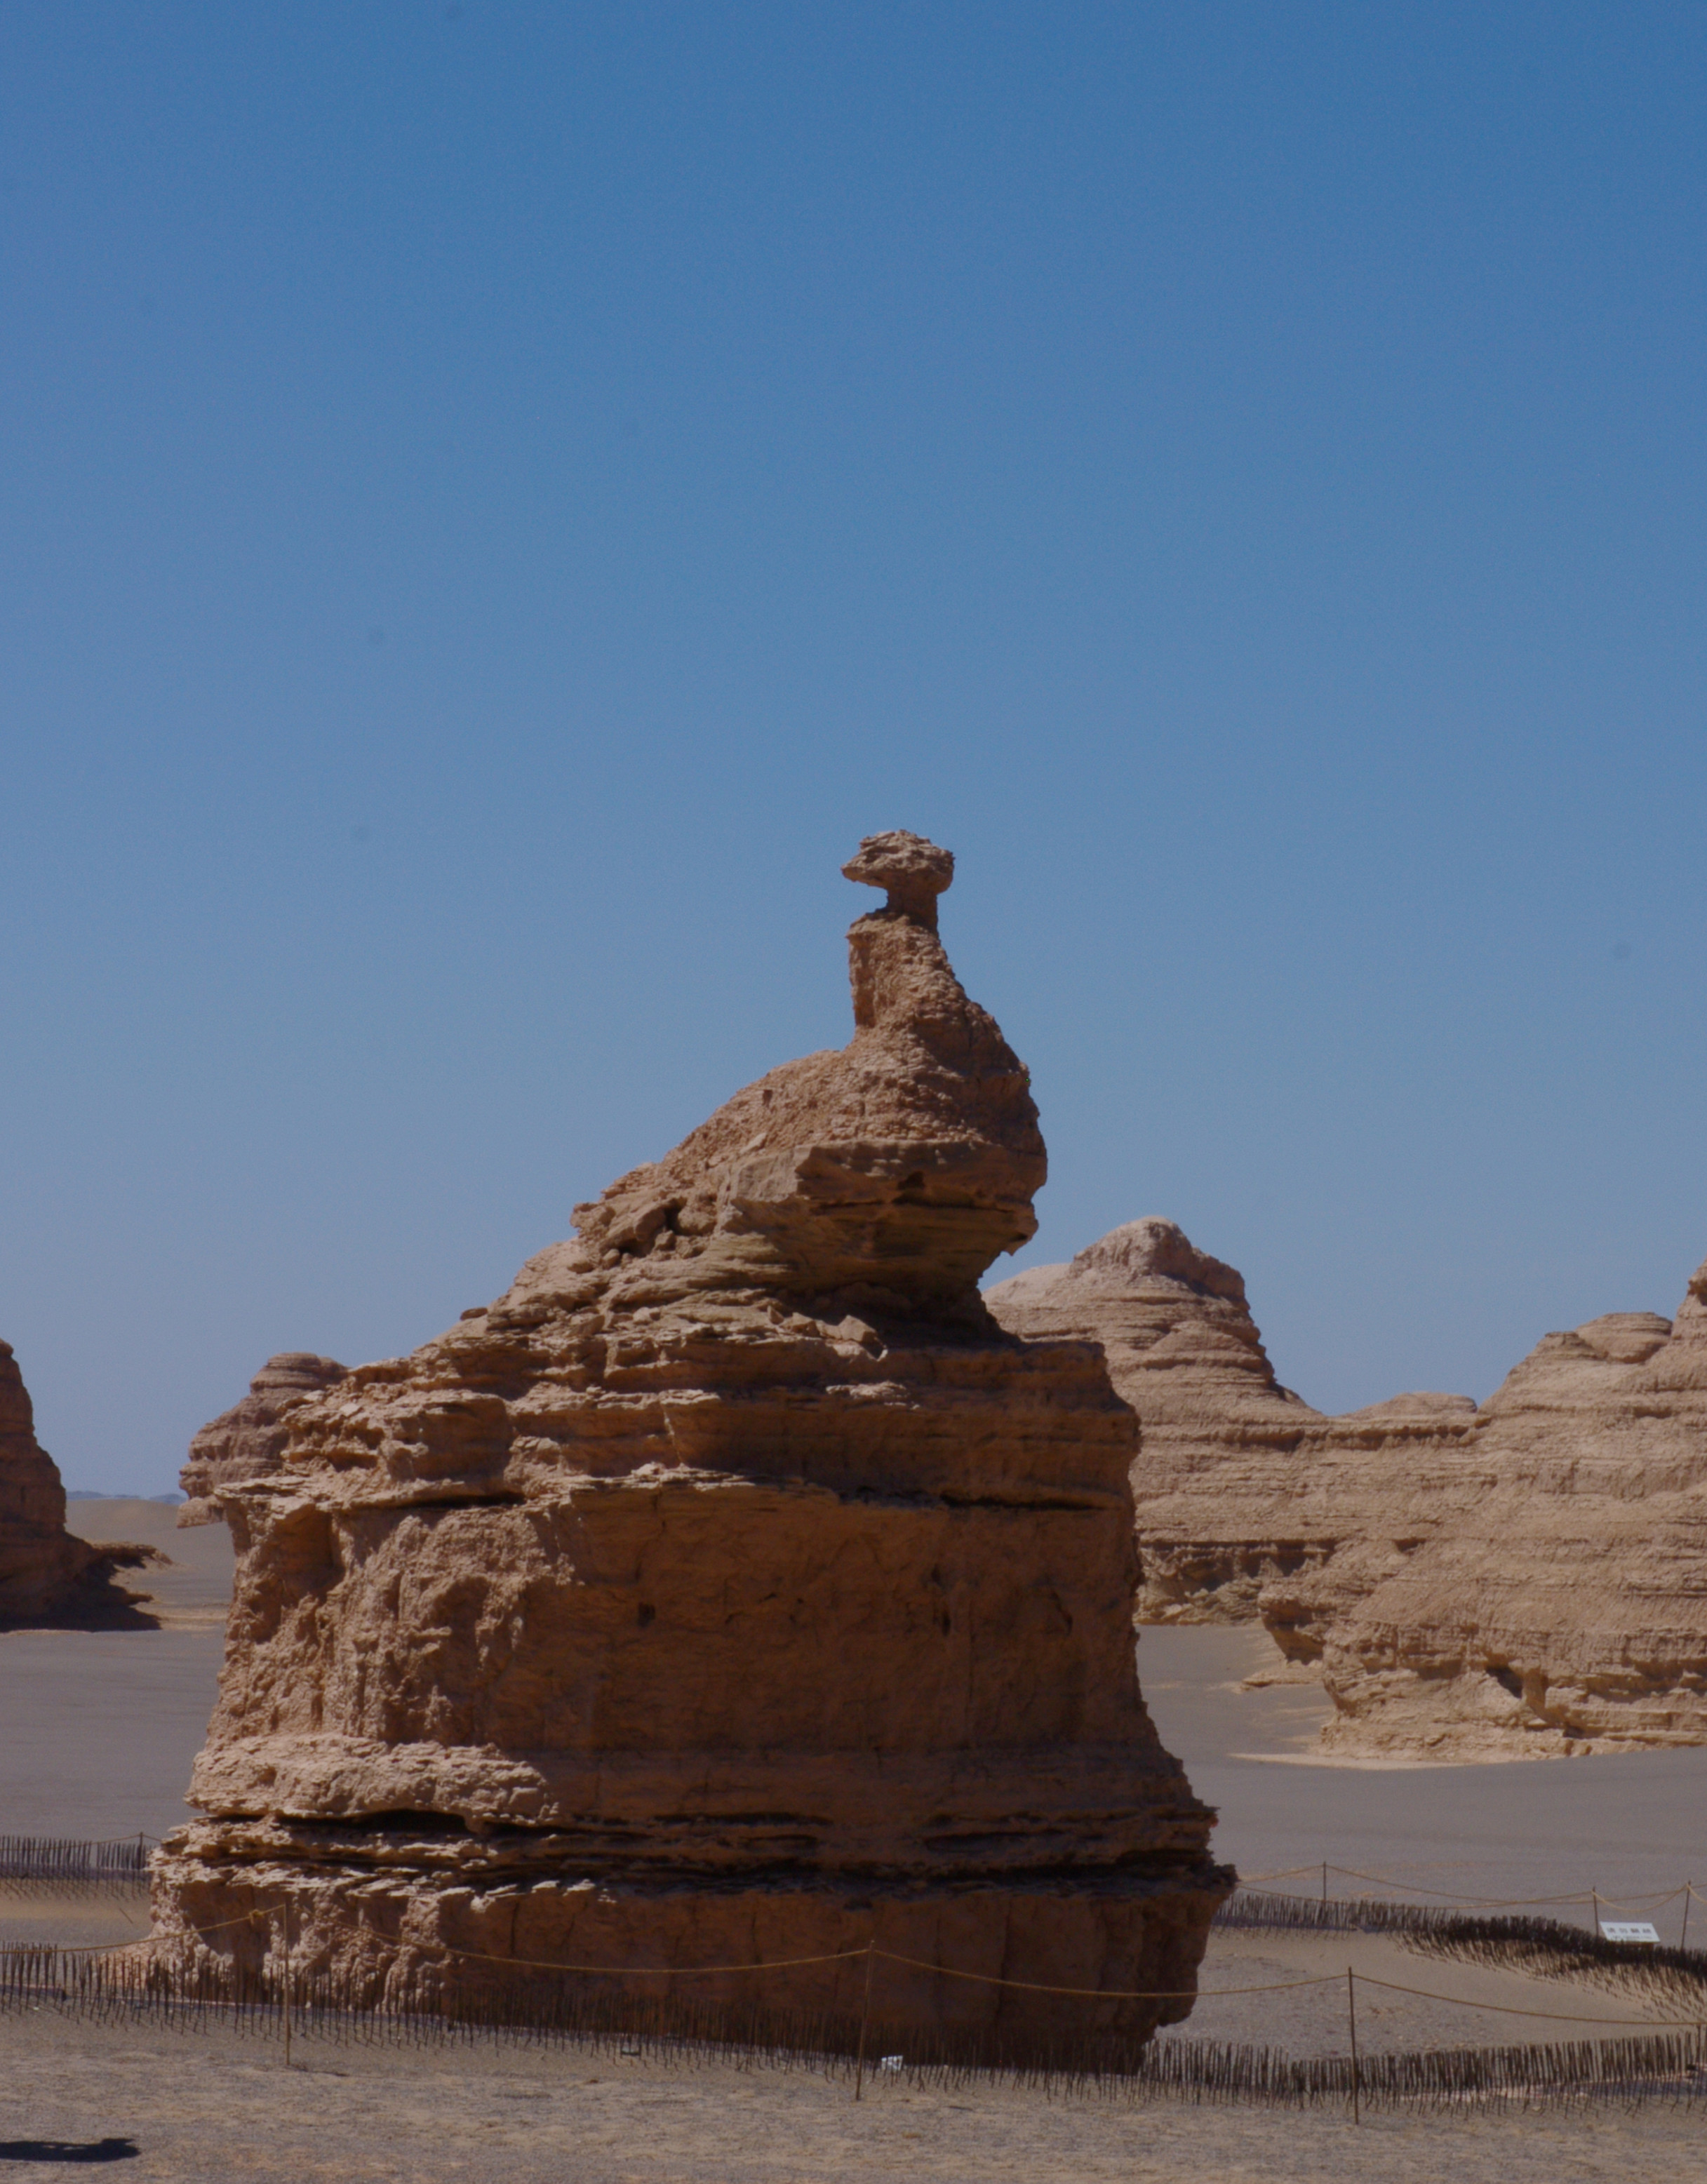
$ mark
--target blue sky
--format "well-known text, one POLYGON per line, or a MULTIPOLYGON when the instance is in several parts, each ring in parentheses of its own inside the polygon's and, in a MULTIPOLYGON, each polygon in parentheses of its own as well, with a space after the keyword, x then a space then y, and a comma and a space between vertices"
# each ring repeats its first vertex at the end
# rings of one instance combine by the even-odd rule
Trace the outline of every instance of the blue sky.
POLYGON ((908 825, 957 850, 944 937, 1033 1070, 1053 1167, 1030 1259, 1063 1257, 1119 1220, 1160 1212, 1243 1271, 1281 1377, 1325 1408, 1428 1386, 1484 1395, 1542 1333, 1613 1308, 1671 1310, 1707 1245, 1703 1151, 1704 13, 1690 5, 546 5, 14 0, 0 17, 0 1312, 69 1485, 162 1491, 189 1437, 278 1348, 380 1357, 426 1340, 568 1226, 568 1211, 772 1064, 848 1034, 842 931, 864 904, 836 871, 862 833, 908 825))

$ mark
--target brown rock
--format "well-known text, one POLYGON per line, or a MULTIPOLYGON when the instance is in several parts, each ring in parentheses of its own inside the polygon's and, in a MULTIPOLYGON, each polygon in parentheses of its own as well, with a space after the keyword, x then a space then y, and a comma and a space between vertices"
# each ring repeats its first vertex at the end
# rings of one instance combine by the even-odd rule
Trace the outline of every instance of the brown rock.
POLYGON ((1347 1755, 1494 1759, 1707 1740, 1707 1267, 1696 1274, 1675 1324, 1653 1313, 1612 1313, 1543 1340, 1480 1411, 1468 1397, 1414 1393, 1339 1417, 1316 1413, 1275 1381, 1234 1270, 1197 1252, 1173 1223, 1152 1220, 1119 1228, 1067 1266, 1031 1269, 988 1292, 990 1308, 1015 1334, 1100 1340, 1116 1388, 1141 1415, 1143 1440, 1132 1475, 1141 1560, 1140 1621, 1262 1620, 1290 1661, 1317 1663, 1336 1709, 1323 1741, 1347 1755))
POLYGON ((47 1613, 73 1594, 89 1573, 95 1551, 65 1529, 66 1497, 56 1465, 35 1439, 32 1405, 10 1345, 0 1340, 0 1620, 31 1620, 47 1613))
POLYGON ((66 1529, 66 1496, 56 1464, 36 1440, 32 1404, 10 1345, 0 1340, 0 1625, 67 1620, 75 1624, 143 1621, 132 1613, 137 1597, 113 1583, 114 1570, 155 1559, 153 1549, 127 1545, 91 1545, 66 1529))
MULTIPOLYGON (((956 979, 933 928, 951 861, 917 836, 870 839, 849 869, 890 893, 850 934, 856 1028, 850 1045, 781 1067, 735 1096, 667 1159, 622 1178, 493 1305, 405 1359, 364 1367, 289 1414, 278 1470, 223 1490, 240 1557, 220 1699, 191 1792, 207 1818, 172 1838, 157 1866, 157 1920, 182 1948, 251 1958, 265 1940, 232 1919, 290 1896, 302 1964, 386 1985, 533 1963, 677 1967, 676 1977, 593 1981, 605 1992, 751 2010, 817 2012, 849 2036, 866 1969, 859 1960, 693 1978, 693 1966, 748 1966, 879 1945, 923 1964, 1096 1990, 1189 1990, 1227 1874, 1208 1859, 1208 1814, 1156 1737, 1137 1690, 1130 1636, 1134 1420, 1086 1344, 1013 1341, 985 1312, 975 1283, 995 1255, 1029 1238, 1046 1158, 1024 1069, 956 979)), ((1063 2026, 1133 2037, 1186 2013, 1185 1999, 1074 2003, 879 1959, 871 2011, 884 2036, 1038 2050, 1063 2026)))
POLYGON ((1331 1628, 1323 1677, 1338 1711, 1324 1736, 1331 1747, 1349 1752, 1459 1759, 1533 1756, 1707 1741, 1707 1266, 1694 1275, 1674 1323, 1651 1313, 1612 1313, 1542 1340, 1483 1407, 1468 1451, 1480 1488, 1420 1549, 1331 1628))
POLYGON ((1264 1620, 1289 1659, 1318 1659, 1328 1626, 1425 1539, 1459 1495, 1458 1443, 1475 1426, 1475 1407, 1468 1397, 1416 1394, 1336 1418, 1316 1412, 1277 1380, 1249 1310, 1242 1279, 1234 1268, 1199 1251, 1173 1222, 1152 1217, 1118 1227, 1066 1265, 1030 1269, 989 1290, 985 1301, 1001 1323, 1021 1336, 1074 1336, 1102 1343, 1114 1386, 1140 1415, 1143 1442, 1132 1475, 1141 1568, 1138 1620, 1154 1623, 1264 1620))
POLYGON ((347 1368, 312 1353, 281 1353, 269 1359, 251 1382, 249 1391, 239 1402, 201 1429, 190 1442, 188 1459, 180 1474, 180 1484, 188 1499, 177 1517, 180 1526, 193 1526, 221 1520, 219 1496, 227 1488, 277 1471, 286 1440, 285 1422, 293 1409, 343 1379, 347 1368))

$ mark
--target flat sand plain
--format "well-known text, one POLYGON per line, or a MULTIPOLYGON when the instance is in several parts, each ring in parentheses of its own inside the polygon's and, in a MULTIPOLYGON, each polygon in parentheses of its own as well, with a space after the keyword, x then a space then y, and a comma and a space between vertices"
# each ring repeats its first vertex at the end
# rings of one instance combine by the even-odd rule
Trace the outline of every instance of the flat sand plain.
MULTIPOLYGON (((116 2164, 137 2179, 352 2178, 727 2184, 889 2178, 1506 2180, 1707 2179, 1707 2117, 1666 2111, 1369 2116, 1358 2129, 1340 2113, 1050 2098, 999 2081, 944 2092, 880 2076, 856 2106, 840 2071, 661 2064, 566 2047, 365 2047, 300 2038, 288 2072, 276 2038, 80 2024, 29 2013, 0 2018, 0 2176, 48 2179, 71 2164, 116 2164)), ((1285 1885, 1315 1892, 1322 1861, 1438 1896, 1550 1896, 1595 1886, 1615 1903, 1707 1877, 1707 1750, 1496 1766, 1369 1769, 1319 1763, 1312 1748, 1323 1702, 1313 1686, 1243 1687, 1275 1658, 1266 1638, 1251 1630, 1146 1630, 1139 1666, 1158 1728, 1222 1815, 1216 1847, 1252 1877, 1314 1865, 1285 1885)), ((213 1700, 232 1561, 223 1527, 177 1531, 170 1508, 144 1502, 78 1502, 72 1520, 86 1537, 146 1539, 174 1559, 133 1580, 153 1596, 159 1629, 122 1632, 37 1631, 0 1635, 0 1831, 86 1836, 163 1832, 183 1817, 182 1789, 213 1700)), ((1359 2034, 1368 2050, 1588 2036, 1603 2029, 1499 2014, 1538 2008, 1636 2022, 1669 2012, 1614 1991, 1426 1958, 1380 1938, 1218 1935, 1203 1971, 1206 1991, 1333 1975, 1336 1983, 1276 1997, 1205 1993, 1188 2034, 1344 2053, 1343 1970, 1360 1974, 1359 2034), (1375 1988, 1381 1979, 1462 1999, 1448 2004, 1375 1988)), ((87 1944, 131 1939, 147 1919, 142 1900, 0 1892, 0 1937, 87 1944)), ((1681 1905, 1655 1914, 1674 1938, 1681 1905)), ((1336 1869, 1335 1895, 1364 1886, 1336 1869)))
POLYGON ((0 1633, 0 1833, 102 1839, 143 1832, 157 1837, 188 1817, 182 1799, 191 1763, 204 1739, 215 1696, 234 1562, 224 1524, 179 1529, 173 1506, 140 1500, 100 1499, 71 1502, 69 1524, 78 1535, 98 1542, 131 1541, 154 1546, 170 1558, 167 1564, 120 1574, 126 1589, 148 1596, 142 1607, 159 1627, 128 1630, 31 1630, 0 1633))
POLYGON ((1015 2087, 977 2086, 940 2093, 879 2081, 856 2105, 845 2076, 725 2067, 667 2069, 602 2054, 513 2051, 319 2049, 303 2042, 288 2072, 271 2045, 222 2037, 82 2029, 70 2041, 59 2025, 0 2019, 0 2175, 50 2184, 68 2161, 112 2161, 123 2176, 182 2184, 233 2184, 233 2179, 457 2181, 461 2184, 861 2184, 867 2180, 1049 2180, 1049 2184, 1177 2184, 1180 2178, 1253 2184, 1377 2180, 1377 2184, 1677 2183, 1707 2175, 1700 2115, 1665 2111, 1461 2118, 1372 2115, 1357 2127, 1342 2114, 1047 2099, 1015 2087))

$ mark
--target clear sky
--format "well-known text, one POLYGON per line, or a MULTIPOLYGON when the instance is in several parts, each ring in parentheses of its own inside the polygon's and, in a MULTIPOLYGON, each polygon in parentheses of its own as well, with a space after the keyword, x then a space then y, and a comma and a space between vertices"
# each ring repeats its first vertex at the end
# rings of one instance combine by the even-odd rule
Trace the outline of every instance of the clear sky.
POLYGON ((499 1289, 586 1195, 671 1145, 745 1080, 849 1033, 842 932, 871 900, 836 870, 863 833, 910 826, 957 853, 943 931, 958 969, 1032 1067, 1053 1167, 1029 1260, 1062 1258, 1120 1220, 1163 1212, 1243 1272, 1281 1378, 1330 1409, 1425 1386, 1485 1395, 1542 1333, 1610 1309, 1672 1309, 1707 1247, 1703 1106, 1707 8, 1691 4, 1323 4, 575 0, 11 0, 0 16, 0 1313, 69 1485, 164 1491, 194 1429, 287 1347, 357 1361, 409 1348, 499 1289))

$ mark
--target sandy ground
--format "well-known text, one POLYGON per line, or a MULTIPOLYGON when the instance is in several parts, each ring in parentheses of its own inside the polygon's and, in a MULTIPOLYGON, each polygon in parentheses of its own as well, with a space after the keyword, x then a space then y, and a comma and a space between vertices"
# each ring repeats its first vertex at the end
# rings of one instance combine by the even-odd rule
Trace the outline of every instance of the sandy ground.
MULTIPOLYGON (((1675 1889, 1689 1878, 1707 1891, 1707 1747, 1478 1766, 1350 1767, 1322 1763, 1314 1741, 1329 1705, 1314 1685, 1241 1690, 1242 1679, 1275 1663, 1276 1651, 1258 1628, 1146 1628, 1138 1645, 1141 1682, 1163 1741, 1184 1760, 1195 1789, 1220 1810, 1215 1850, 1249 1876, 1318 1864, 1281 1886, 1319 1891, 1321 1859, 1403 1885, 1366 1892, 1534 1897, 1596 1889, 1613 1904, 1675 1889)), ((1665 1940, 1678 1938, 1682 1902, 1636 1914, 1654 1917, 1665 1940)), ((1355 1895, 1365 1885, 1337 1872, 1330 1881, 1335 1895, 1355 1895)), ((1698 1903, 1690 1940, 1707 1946, 1698 1903)), ((1587 1904, 1557 1914, 1590 1921, 1587 1904)))
POLYGON ((302 2040, 287 2071, 276 2041, 63 2025, 47 2018, 0 2018, 0 2174, 48 2183, 68 2161, 110 2162, 126 2177, 209 2184, 246 2179, 402 2180, 404 2184, 865 2184, 865 2180, 1024 2180, 1287 2184, 1289 2180, 1454 2180, 1454 2184, 1645 2184, 1707 2176, 1707 2130, 1699 2112, 1531 2114, 1454 2118, 1375 2114, 1355 2127, 1345 2114, 1048 2098, 1014 2086, 976 2081, 950 2092, 921 2091, 901 2077, 870 2081, 858 2105, 845 2075, 721 2066, 669 2068, 582 2050, 341 2048, 302 2040))
POLYGON ((26 1630, 0 1633, 0 1832, 100 1839, 144 1831, 156 1837, 188 1817, 181 1802, 191 1762, 204 1738, 221 1655, 234 1558, 224 1525, 178 1529, 173 1507, 141 1500, 100 1499, 70 1503, 70 1525, 81 1536, 97 1541, 131 1540, 156 1546, 171 1558, 169 1564, 123 1574, 127 1589, 145 1593, 160 1628, 131 1631, 26 1630))

